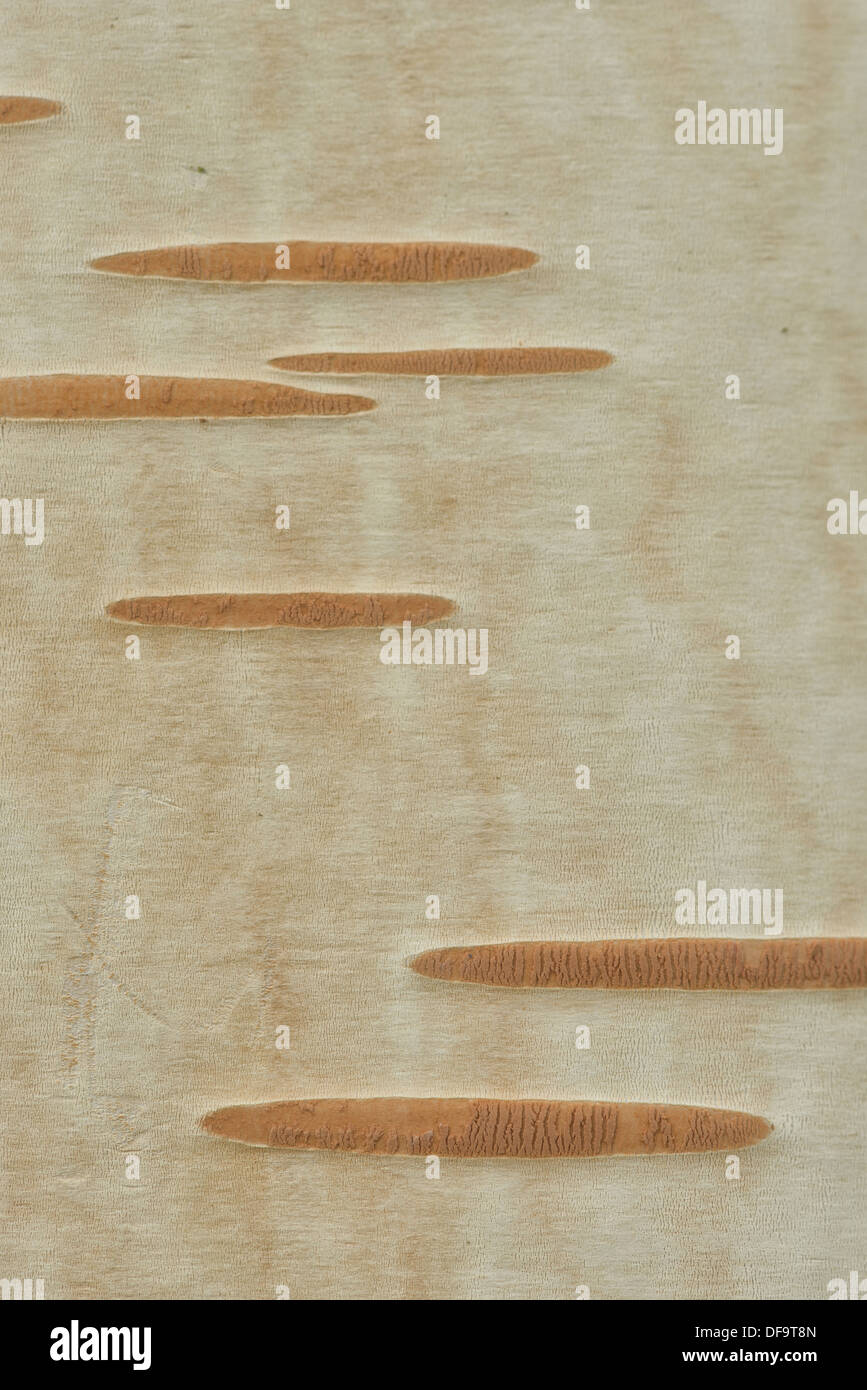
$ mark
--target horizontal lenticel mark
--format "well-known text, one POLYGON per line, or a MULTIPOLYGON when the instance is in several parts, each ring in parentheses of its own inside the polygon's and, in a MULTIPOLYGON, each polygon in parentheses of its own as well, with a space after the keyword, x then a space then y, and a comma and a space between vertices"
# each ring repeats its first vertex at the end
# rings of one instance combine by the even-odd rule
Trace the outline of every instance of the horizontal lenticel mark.
POLYGON ((232 242, 197 246, 179 246, 101 256, 90 263, 93 269, 119 274, 233 283, 305 282, 382 283, 439 282, 490 277, 528 268, 538 260, 537 254, 520 248, 456 243, 326 243, 280 240, 261 243, 232 242))
POLYGON ((300 416, 343 416, 374 409, 376 402, 363 396, 316 392, 275 383, 229 379, 146 376, 135 377, 58 374, 54 375, 0 378, 0 418, 113 420, 145 418, 253 418, 300 416))
POLYGON ((369 374, 420 376, 477 376, 488 377, 545 374, 571 374, 597 370, 612 364, 613 356, 604 350, 573 348, 541 348, 516 348, 454 349, 364 353, 339 352, 291 355, 271 359, 269 365, 282 370, 305 373, 358 375, 369 374))
POLYGON ((298 592, 274 594, 203 594, 137 597, 113 602, 105 610, 108 617, 126 623, 205 629, 239 630, 292 627, 322 630, 351 627, 380 628, 408 621, 418 624, 452 615, 455 605, 450 599, 425 594, 298 592))
POLYGON ((633 940, 521 942, 436 949, 424 952, 407 962, 418 974, 454 982, 521 988, 573 988, 716 990, 836 989, 867 987, 867 937, 843 938, 736 939, 674 938, 633 940))
POLYGON ((15 124, 45 119, 59 113, 63 109, 59 102, 42 98, 18 96, 0 96, 0 124, 15 124))
POLYGON ((206 1114, 200 1125, 210 1134, 251 1144, 293 1149, 320 1149, 367 1154, 440 1155, 455 1157, 587 1157, 634 1154, 708 1152, 752 1145, 767 1137, 774 1127, 763 1118, 741 1112, 684 1105, 534 1100, 391 1098, 373 1099, 318 1099, 231 1106, 206 1114))

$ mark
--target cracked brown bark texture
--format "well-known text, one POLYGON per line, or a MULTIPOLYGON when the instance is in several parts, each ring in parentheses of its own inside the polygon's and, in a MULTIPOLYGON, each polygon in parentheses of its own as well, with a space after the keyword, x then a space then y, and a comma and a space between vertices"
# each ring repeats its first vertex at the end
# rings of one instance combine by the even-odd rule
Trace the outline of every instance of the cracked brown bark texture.
POLYGON ((493 348, 477 349, 461 348, 396 352, 354 352, 304 353, 271 359, 270 365, 281 370, 303 373, 468 376, 507 376, 569 374, 599 370, 613 363, 613 355, 604 350, 560 347, 540 348, 493 348))
POLYGON ((97 420, 195 418, 242 418, 292 416, 329 416, 348 415, 373 409, 376 402, 361 396, 313 392, 276 383, 213 378, 196 378, 138 375, 139 398, 127 399, 127 377, 67 374, 0 378, 0 418, 35 419, 92 419, 97 420))
POLYGON ((420 954, 408 963, 420 975, 456 982, 519 988, 732 990, 839 989, 867 987, 867 938, 732 939, 720 940, 689 938, 638 940, 520 942, 434 949, 420 954))
POLYGON ((529 268, 539 259, 534 252, 508 246, 443 242, 414 242, 400 243, 277 241, 256 243, 231 242, 208 245, 185 245, 106 255, 90 262, 93 269, 119 274, 230 283, 305 282, 378 283, 443 282, 487 278, 529 268), (288 247, 290 265, 284 268, 277 265, 279 247, 288 247))
POLYGON ((773 1127, 761 1117, 740 1112, 681 1105, 524 1100, 387 1098, 383 1099, 321 1099, 223 1108, 203 1117, 202 1127, 211 1134, 251 1144, 293 1149, 321 1149, 368 1154, 435 1155, 470 1158, 501 1157, 529 1158, 588 1157, 635 1154, 694 1153, 749 1146, 767 1137, 773 1127))
POLYGON ((60 103, 46 98, 19 96, 0 96, 0 124, 14 124, 42 120, 59 113, 62 108, 60 103))
POLYGON ((106 615, 113 619, 129 623, 164 626, 238 630, 289 627, 324 629, 355 627, 378 628, 410 621, 420 624, 452 615, 454 607, 453 601, 438 596, 417 594, 299 592, 282 594, 219 594, 148 596, 119 600, 107 606, 106 615))

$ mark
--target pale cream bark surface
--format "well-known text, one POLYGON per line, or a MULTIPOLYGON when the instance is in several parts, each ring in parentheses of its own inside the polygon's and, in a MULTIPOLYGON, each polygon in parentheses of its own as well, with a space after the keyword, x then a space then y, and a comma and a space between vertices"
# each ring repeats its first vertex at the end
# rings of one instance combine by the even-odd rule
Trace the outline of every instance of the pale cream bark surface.
POLYGON ((415 378, 376 379, 377 410, 349 419, 2 423, 2 496, 45 499, 45 543, 0 535, 3 1048, 0 1060, 2 1277, 42 1277, 49 1297, 272 1298, 282 1284, 298 1299, 568 1299, 584 1284, 596 1299, 827 1297, 827 1281, 863 1266, 865 996, 859 991, 734 996, 461 990, 419 977, 404 962, 424 949, 483 941, 675 935, 674 892, 690 885, 784 888, 786 935, 856 935, 866 929, 865 539, 828 536, 826 502, 864 484, 860 153, 866 16, 860 4, 672 3, 521 4, 292 5, 90 3, 65 22, 40 0, 5 11, 2 90, 61 100, 56 119, 0 129, 0 374, 206 375, 292 383, 267 362, 291 353, 568 344, 613 352, 611 368, 578 377, 445 381, 439 402, 415 378), (726 1182, 724 1154, 583 1160, 443 1160, 440 1180, 427 1180, 423 1159, 250 1149, 201 1133, 198 1118, 219 1106, 327 1096, 504 1096, 694 1104, 764 1115, 776 1128, 726 1182), (385 667, 372 631, 211 633, 141 627, 142 660, 130 661, 104 606, 123 595, 300 590, 445 593, 465 626, 490 629, 490 670, 385 667), (89 260, 128 249, 287 237, 312 240, 454 240, 528 247, 542 256, 533 269, 487 281, 431 285, 226 286, 99 275, 89 260), (675 146, 674 110, 698 102, 784 108, 785 152, 675 146), (274 530, 276 505, 292 506, 291 532, 274 530), (726 374, 741 376, 741 402, 724 399, 726 374), (727 635, 741 636, 741 661, 723 658, 727 635), (127 895, 141 895, 141 920, 124 920, 127 895), (141 1157, 140 1182, 125 1179, 126 1154, 141 1157), (124 139, 126 115, 141 117, 141 140, 124 139), (576 505, 590 506, 591 531, 574 528, 576 505), (592 786, 576 791, 573 768, 586 762, 592 786), (592 268, 575 270, 575 246, 587 243, 592 268), (424 918, 428 894, 440 895, 441 919, 424 918), (277 765, 290 765, 290 790, 275 789, 277 765))

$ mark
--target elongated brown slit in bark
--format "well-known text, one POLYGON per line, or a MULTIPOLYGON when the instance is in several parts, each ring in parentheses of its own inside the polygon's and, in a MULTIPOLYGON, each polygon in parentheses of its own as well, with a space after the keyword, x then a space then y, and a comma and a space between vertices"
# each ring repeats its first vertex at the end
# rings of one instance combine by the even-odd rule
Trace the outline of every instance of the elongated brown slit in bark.
POLYGON ((373 243, 286 241, 258 243, 231 242, 208 245, 189 245, 120 253, 93 259, 92 268, 117 274, 236 283, 286 282, 291 283, 324 282, 386 283, 441 282, 496 276, 530 267, 539 259, 535 253, 514 247, 443 242, 373 243))
POLYGON ((300 592, 275 594, 204 594, 136 597, 112 602, 105 610, 108 617, 122 622, 203 629, 260 629, 285 626, 320 630, 353 627, 381 628, 409 621, 420 625, 430 620, 450 616, 456 607, 450 599, 422 594, 300 592))
POLYGON ((338 352, 290 355, 271 359, 270 365, 281 370, 302 373, 359 375, 370 374, 421 376, 477 376, 488 377, 545 374, 572 374, 597 370, 612 364, 613 356, 604 350, 573 348, 502 348, 469 349, 452 349, 365 353, 338 352))
POLYGON ((59 113, 62 109, 61 103, 43 98, 16 96, 0 96, 0 124, 14 124, 42 120, 59 113))
POLYGON ((519 988, 738 990, 867 988, 867 937, 857 938, 723 939, 684 939, 524 942, 432 949, 408 962, 419 974, 447 981, 519 988))
POLYGON ((694 1153, 745 1147, 763 1140, 774 1127, 761 1117, 736 1111, 679 1105, 530 1100, 386 1098, 382 1099, 322 1099, 229 1106, 206 1115, 200 1125, 211 1134, 245 1143, 291 1149, 320 1149, 368 1154, 435 1155, 478 1158, 491 1157, 545 1158, 694 1153))
POLYGON ((373 409, 377 402, 362 396, 315 392, 275 383, 229 379, 137 376, 138 398, 128 399, 126 391, 136 389, 125 376, 58 375, 0 378, 0 417, 26 419, 82 419, 109 420, 151 418, 242 418, 304 416, 343 416, 373 409))

